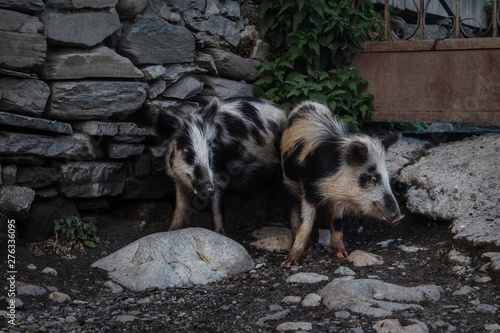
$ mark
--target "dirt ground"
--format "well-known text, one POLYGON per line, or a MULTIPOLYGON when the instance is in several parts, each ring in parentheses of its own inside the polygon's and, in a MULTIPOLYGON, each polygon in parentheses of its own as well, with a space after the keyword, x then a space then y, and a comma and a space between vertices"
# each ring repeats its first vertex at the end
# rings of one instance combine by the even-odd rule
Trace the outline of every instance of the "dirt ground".
MULTIPOLYGON (((456 265, 448 260, 448 254, 454 245, 448 223, 408 214, 406 220, 394 229, 382 222, 359 219, 345 224, 345 238, 347 251, 362 250, 384 257, 385 265, 361 268, 353 267, 346 259, 337 259, 326 249, 320 247, 305 256, 301 266, 289 268, 283 266, 287 253, 270 253, 253 248, 250 244, 254 239, 242 228, 251 217, 252 205, 234 200, 226 228, 229 237, 241 243, 261 267, 250 272, 227 278, 223 281, 206 285, 141 292, 124 291, 118 295, 113 293, 102 284, 109 279, 103 271, 89 268, 93 262, 148 234, 165 231, 172 214, 171 205, 163 203, 159 205, 131 203, 98 212, 89 212, 85 215, 98 217, 98 233, 103 243, 84 252, 74 251, 66 256, 48 252, 41 243, 33 244, 18 240, 16 253, 18 281, 47 288, 52 286, 67 294, 74 300, 83 300, 82 304, 55 304, 46 296, 20 296, 25 306, 17 311, 18 325, 15 330, 21 332, 47 331, 116 332, 120 331, 197 332, 274 332, 279 323, 291 321, 312 322, 313 332, 374 332, 373 326, 379 319, 352 313, 348 319, 337 318, 333 312, 322 305, 313 308, 282 303, 284 296, 304 296, 311 292, 317 292, 327 283, 298 285, 285 282, 287 277, 298 272, 311 272, 327 275, 332 279, 339 276, 333 272, 340 266, 347 266, 356 273, 358 279, 376 275, 381 281, 407 286, 434 284, 444 288, 439 302, 421 304, 425 310, 399 313, 392 317, 397 319, 412 318, 425 322, 432 332, 484 332, 484 324, 500 322, 499 314, 487 314, 474 311, 478 303, 498 305, 500 301, 500 287, 493 282, 483 283, 476 281, 477 277, 487 275, 479 271, 484 264, 480 259, 481 249, 470 247, 467 252, 472 258, 470 269, 465 275, 457 275, 452 267, 456 265), (282 309, 291 309, 285 318, 277 320, 261 319, 282 309), (453 296, 453 292, 465 285, 474 288, 474 292, 466 296, 453 296), (423 247, 427 249, 413 253, 401 251, 400 245, 423 247), (116 317, 126 314, 136 316, 134 321, 119 321, 116 317), (57 270, 57 276, 40 273, 45 266, 57 270), (377 243, 393 239, 386 248, 377 243), (27 268, 32 263, 37 269, 27 268)), ((274 225, 287 225, 287 215, 282 205, 276 204, 267 220, 274 225)), ((190 226, 208 226, 209 212, 204 212, 195 216, 190 226)), ((0 300, 0 310, 6 309, 6 298, 0 300)), ((0 326, 7 330, 7 322, 0 319, 0 326)))

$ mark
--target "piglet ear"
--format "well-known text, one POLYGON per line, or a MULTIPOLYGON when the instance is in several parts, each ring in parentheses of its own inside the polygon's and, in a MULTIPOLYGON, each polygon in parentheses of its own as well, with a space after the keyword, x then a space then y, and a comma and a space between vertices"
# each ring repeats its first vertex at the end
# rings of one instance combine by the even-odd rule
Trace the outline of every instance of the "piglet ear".
POLYGON ((205 121, 209 124, 214 124, 216 114, 217 114, 219 107, 219 103, 217 99, 214 99, 206 106, 199 111, 200 114, 205 121))
POLYGON ((400 133, 392 133, 383 139, 382 140, 382 144, 386 150, 391 146, 398 142, 402 136, 402 134, 400 133))
POLYGON ((359 166, 365 164, 368 159, 368 147, 364 143, 357 141, 353 141, 347 145, 346 150, 345 158, 348 166, 359 166))
POLYGON ((179 116, 175 111, 171 110, 161 110, 158 115, 154 125, 157 135, 164 139, 168 139, 177 132, 180 126, 179 116))

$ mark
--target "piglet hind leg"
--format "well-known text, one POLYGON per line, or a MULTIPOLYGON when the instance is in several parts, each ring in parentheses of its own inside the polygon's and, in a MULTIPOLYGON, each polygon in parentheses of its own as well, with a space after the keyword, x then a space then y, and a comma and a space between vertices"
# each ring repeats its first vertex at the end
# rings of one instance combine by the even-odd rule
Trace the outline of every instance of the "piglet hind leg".
POLYGON ((337 258, 347 258, 348 254, 345 248, 343 237, 343 230, 342 219, 335 217, 334 212, 331 212, 330 221, 331 237, 331 241, 330 245, 331 249, 335 254, 337 258))
POLYGON ((290 217, 291 235, 292 243, 294 242, 295 238, 296 235, 300 227, 300 212, 298 202, 294 202, 290 210, 290 217))
POLYGON ((316 214, 316 207, 303 199, 302 202, 302 222, 299 227, 297 232, 291 249, 289 255, 285 264, 288 267, 292 265, 299 265, 301 256, 307 244, 313 227, 316 214))

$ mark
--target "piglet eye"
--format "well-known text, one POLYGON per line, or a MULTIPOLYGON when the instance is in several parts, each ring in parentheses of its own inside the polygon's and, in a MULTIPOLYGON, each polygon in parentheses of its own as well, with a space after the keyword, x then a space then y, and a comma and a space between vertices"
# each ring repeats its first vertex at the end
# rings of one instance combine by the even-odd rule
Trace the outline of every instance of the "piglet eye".
POLYGON ((372 176, 370 179, 370 183, 373 185, 378 185, 380 181, 380 180, 379 176, 372 176))

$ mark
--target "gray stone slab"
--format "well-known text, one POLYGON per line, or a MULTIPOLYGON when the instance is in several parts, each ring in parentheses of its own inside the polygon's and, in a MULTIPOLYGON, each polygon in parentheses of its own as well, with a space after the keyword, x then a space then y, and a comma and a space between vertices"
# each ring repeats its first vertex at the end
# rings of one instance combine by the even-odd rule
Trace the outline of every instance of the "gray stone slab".
POLYGON ((82 47, 89 47, 94 46, 101 42, 108 37, 120 27, 119 15, 112 9, 108 11, 82 12, 64 13, 46 10, 41 17, 44 23, 47 40, 51 43, 57 45, 64 45, 82 47))
POLYGON ((51 87, 52 93, 49 106, 46 114, 48 118, 62 120, 87 120, 107 118, 113 116, 125 117, 139 109, 145 100, 146 96, 146 91, 143 83, 137 82, 105 81, 86 81, 74 81, 52 82, 51 87))
POLYGON ((109 48, 104 46, 100 46, 90 49, 78 49, 74 48, 49 50, 47 57, 42 70, 42 78, 47 79, 55 79, 59 80, 68 79, 95 78, 141 78, 144 76, 142 72, 132 64, 130 60, 117 54, 116 52, 109 48))
POLYGON ((0 0, 0 7, 3 8, 12 10, 16 10, 24 12, 28 12, 33 13, 41 11, 45 9, 44 1, 40 0, 0 0))
POLYGON ((243 96, 253 96, 253 85, 226 79, 217 77, 205 76, 200 78, 204 83, 204 88, 200 95, 208 96, 212 96, 217 97, 223 99, 232 97, 243 96))
POLYGON ((216 65, 219 75, 223 77, 238 80, 253 81, 257 79, 259 74, 258 75, 260 61, 253 59, 241 57, 231 52, 219 49, 211 48, 204 50, 212 56, 216 65))
POLYGON ((123 32, 122 38, 118 45, 119 52, 131 59, 134 64, 144 65, 192 62, 194 60, 195 42, 194 38, 191 32, 185 27, 172 25, 162 19, 148 18, 144 18, 139 20, 123 32))
POLYGON ((51 8, 66 9, 77 9, 90 8, 97 9, 114 7, 117 4, 118 0, 45 0, 46 6, 51 8))
POLYGON ((202 91, 204 83, 199 80, 191 76, 185 76, 174 84, 166 89, 162 92, 162 96, 167 97, 165 98, 187 99, 194 96, 202 91))
POLYGON ((118 126, 118 135, 123 136, 144 136, 149 135, 149 130, 145 128, 139 128, 136 123, 126 122, 115 122, 118 126))
POLYGON ((43 31, 43 25, 38 17, 7 10, 0 9, 0 42, 0 67, 13 70, 30 71, 35 67, 43 64, 47 49, 47 43, 43 31))
POLYGON ((31 134, 0 131, 0 155, 9 155, 13 156, 26 155, 32 155, 36 157, 45 157, 67 159, 87 160, 94 159, 102 155, 101 147, 100 149, 91 138, 83 134, 75 133, 69 136, 50 136, 31 134))
POLYGON ((166 72, 166 68, 164 66, 160 65, 153 65, 144 68, 141 70, 144 76, 144 79, 148 81, 156 80, 157 79, 166 72))
POLYGON ((108 146, 108 156, 113 159, 122 159, 127 158, 131 156, 135 156, 140 155, 143 153, 145 146, 144 144, 110 143, 108 146))
POLYGON ((451 231, 455 234, 454 238, 469 241, 475 244, 494 244, 500 247, 500 172, 498 172, 500 163, 500 135, 491 135, 487 136, 473 137, 457 142, 447 143, 428 150, 426 156, 422 157, 418 162, 403 169, 398 180, 407 185, 409 189, 406 194, 407 206, 412 212, 429 216, 435 219, 453 221, 451 231))
POLYGON ((90 162, 72 162, 60 165, 60 171, 61 175, 60 184, 60 190, 66 197, 73 198, 94 198, 104 196, 116 196, 122 192, 125 182, 127 168, 125 164, 117 162, 103 162, 94 161, 90 162))
POLYGON ((167 86, 165 81, 164 81, 160 79, 153 82, 150 82, 148 91, 147 92, 149 101, 150 100, 155 98, 164 92, 167 86))
POLYGON ((92 136, 113 136, 118 134, 118 124, 110 122, 90 121, 84 122, 73 123, 73 128, 76 130, 92 136))
POLYGON ((44 111, 47 102, 50 95, 50 89, 47 83, 41 80, 4 77, 0 79, 0 89, 1 93, 0 100, 0 110, 28 116, 40 117, 44 111))
POLYGON ((234 47, 238 46, 240 39, 240 34, 241 28, 240 24, 229 19, 220 16, 214 15, 205 20, 200 21, 196 20, 187 20, 186 25, 191 29, 197 32, 206 32, 212 35, 216 35, 221 37, 225 39, 230 45, 234 47))
POLYGON ((0 112, 0 124, 17 127, 33 129, 47 131, 64 134, 72 134, 73 132, 72 128, 70 124, 57 121, 31 117, 18 115, 4 112, 0 112))
POLYGON ((209 74, 218 74, 217 67, 213 58, 210 54, 208 54, 197 51, 196 53, 196 57, 195 62, 198 66, 208 71, 209 74))
POLYGON ((135 18, 138 14, 142 13, 148 4, 148 0, 120 0, 115 7, 120 16, 120 20, 129 20, 135 18))
POLYGON ((170 85, 176 82, 184 76, 191 74, 203 74, 208 71, 199 67, 190 65, 182 64, 175 64, 173 65, 168 65, 164 66, 165 70, 161 77, 165 81, 170 85))

